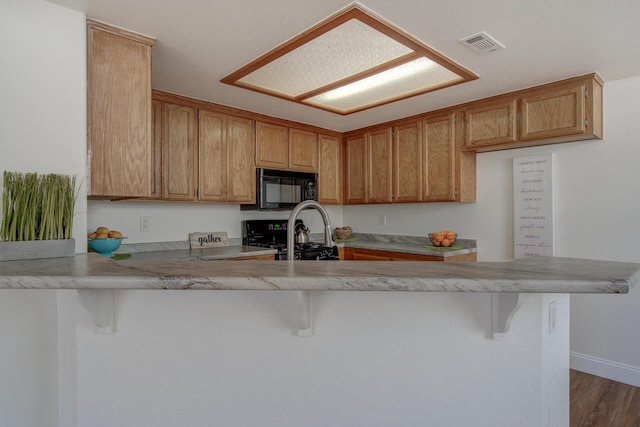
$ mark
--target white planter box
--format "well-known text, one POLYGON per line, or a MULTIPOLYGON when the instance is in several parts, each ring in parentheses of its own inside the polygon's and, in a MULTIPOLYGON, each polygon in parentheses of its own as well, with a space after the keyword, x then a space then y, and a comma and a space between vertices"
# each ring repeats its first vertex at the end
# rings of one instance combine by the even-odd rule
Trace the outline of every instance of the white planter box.
POLYGON ((12 241, 6 242, 0 241, 0 261, 31 259, 48 258, 67 257, 75 255, 75 239, 62 239, 58 240, 44 240, 22 241, 12 241))

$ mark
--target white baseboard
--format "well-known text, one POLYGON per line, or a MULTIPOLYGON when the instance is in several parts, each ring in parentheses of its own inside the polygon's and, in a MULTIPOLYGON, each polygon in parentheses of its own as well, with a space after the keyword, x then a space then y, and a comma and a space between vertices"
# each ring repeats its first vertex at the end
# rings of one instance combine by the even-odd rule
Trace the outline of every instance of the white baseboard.
POLYGON ((640 387, 640 367, 628 365, 575 352, 570 352, 570 368, 576 370, 631 385, 636 387, 640 387))

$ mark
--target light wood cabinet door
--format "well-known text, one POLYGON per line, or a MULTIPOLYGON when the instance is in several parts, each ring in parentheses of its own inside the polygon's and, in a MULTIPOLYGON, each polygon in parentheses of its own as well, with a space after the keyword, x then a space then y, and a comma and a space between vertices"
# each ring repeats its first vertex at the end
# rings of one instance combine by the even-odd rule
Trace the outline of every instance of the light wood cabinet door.
POLYGON ((243 204, 250 204, 255 203, 256 197, 256 177, 255 168, 253 160, 255 156, 255 143, 254 124, 253 120, 232 116, 228 116, 227 137, 227 169, 228 173, 227 196, 227 201, 243 204))
POLYGON ((463 148, 467 149, 504 144, 511 144, 517 142, 516 121, 517 112, 516 110, 517 102, 516 97, 493 104, 480 103, 476 106, 465 109, 465 135, 463 148))
POLYGON ((195 109, 190 107, 165 103, 163 107, 163 137, 162 146, 163 168, 163 200, 175 200, 192 201, 197 199, 196 189, 198 162, 196 118, 195 109))
POLYGON ((152 157, 153 161, 152 166, 152 189, 151 196, 147 199, 158 200, 162 199, 162 118, 163 110, 161 101, 153 100, 152 103, 152 137, 153 141, 152 150, 152 157))
POLYGON ((227 200, 228 169, 227 160, 227 116, 223 114, 203 110, 199 110, 198 118, 199 178, 198 194, 200 200, 206 201, 223 202, 227 200))
POLYGON ((151 53, 152 39, 89 20, 87 28, 87 124, 89 172, 88 196, 133 197, 152 197, 153 166, 152 139, 151 72, 151 53))
POLYGON ((367 172, 368 192, 367 199, 368 203, 391 203, 393 200, 393 182, 392 173, 393 165, 392 158, 393 154, 392 143, 392 128, 387 128, 373 132, 367 134, 367 172))
POLYGON ((420 121, 414 122, 398 126, 394 130, 393 161, 393 170, 394 202, 418 202, 422 201, 423 170, 422 163, 423 142, 420 121))
POLYGON ((520 140, 524 141, 546 139, 560 136, 577 135, 585 133, 586 128, 585 95, 586 89, 585 84, 578 84, 574 86, 544 91, 521 99, 521 117, 520 140))
POLYGON ((289 128, 289 169, 297 171, 316 173, 318 172, 318 137, 317 133, 293 128, 289 128))
POLYGON ((281 169, 287 169, 289 164, 289 139, 288 141, 289 132, 288 127, 269 123, 260 122, 256 122, 256 158, 255 160, 256 166, 268 168, 281 169))
POLYGON ((344 248, 348 250, 349 256, 349 260, 389 261, 415 261, 438 262, 476 262, 476 253, 465 254, 442 257, 410 253, 394 252, 372 249, 350 248, 344 248))
POLYGON ((319 191, 318 198, 319 202, 323 204, 342 204, 342 188, 343 184, 342 177, 342 150, 343 146, 340 137, 319 134, 318 139, 320 156, 319 161, 318 186, 319 191))
POLYGON ((486 100, 480 100, 465 106, 465 136, 462 150, 484 152, 598 138, 603 137, 603 115, 602 108, 603 82, 597 74, 581 76, 515 92, 486 100))
POLYGON ((346 158, 346 163, 345 198, 346 204, 362 204, 367 203, 367 182, 366 165, 367 159, 366 140, 364 135, 347 138, 345 150, 346 158))
POLYGON ((438 115, 424 120, 423 130, 425 142, 425 155, 424 160, 425 170, 424 177, 425 201, 455 201, 456 194, 455 165, 455 149, 456 145, 455 124, 455 113, 450 113, 445 115, 438 115))
POLYGON ((366 261, 391 261, 391 258, 389 256, 372 253, 378 251, 373 251, 365 252, 361 250, 357 250, 352 253, 351 259, 355 261, 361 260, 366 261))

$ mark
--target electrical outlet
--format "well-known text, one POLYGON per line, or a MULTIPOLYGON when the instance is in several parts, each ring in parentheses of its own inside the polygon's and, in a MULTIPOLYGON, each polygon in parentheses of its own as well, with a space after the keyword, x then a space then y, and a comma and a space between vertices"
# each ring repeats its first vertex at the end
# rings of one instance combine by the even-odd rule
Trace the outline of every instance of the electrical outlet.
POLYGON ((553 334, 556 331, 557 315, 556 301, 554 299, 549 305, 549 335, 553 334))
POLYGON ((385 226, 387 225, 387 219, 386 215, 381 215, 380 218, 380 225, 385 226))
POLYGON ((141 216, 140 219, 140 231, 143 232, 150 232, 151 230, 150 219, 152 219, 148 216, 141 216))

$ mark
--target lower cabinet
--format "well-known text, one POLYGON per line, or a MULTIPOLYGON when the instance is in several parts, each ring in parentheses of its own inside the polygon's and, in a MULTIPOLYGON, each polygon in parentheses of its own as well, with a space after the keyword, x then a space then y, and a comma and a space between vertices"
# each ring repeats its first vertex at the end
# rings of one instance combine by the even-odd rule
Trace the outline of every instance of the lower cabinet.
POLYGON ((475 253, 463 254, 444 257, 432 256, 409 253, 395 252, 356 248, 348 248, 344 247, 339 249, 340 260, 358 260, 381 261, 425 261, 448 262, 475 262, 477 258, 475 253))

